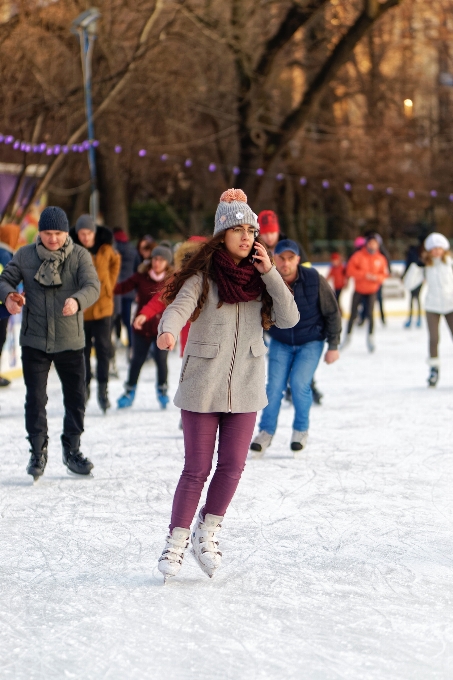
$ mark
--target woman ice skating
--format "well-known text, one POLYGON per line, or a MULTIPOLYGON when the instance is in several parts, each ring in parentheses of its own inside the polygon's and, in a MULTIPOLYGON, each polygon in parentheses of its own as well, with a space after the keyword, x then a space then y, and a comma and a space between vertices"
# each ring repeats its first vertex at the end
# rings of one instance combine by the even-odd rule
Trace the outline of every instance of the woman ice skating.
POLYGON ((185 450, 185 465, 174 496, 171 520, 164 550, 157 566, 166 579, 176 575, 180 570, 190 535, 196 562, 210 578, 221 564, 221 554, 218 548, 218 535, 224 515, 234 494, 243 470, 256 419, 256 412, 266 406, 265 369, 263 330, 274 324, 281 328, 290 328, 297 324, 299 315, 293 296, 273 265, 263 244, 258 240, 259 228, 257 217, 247 204, 247 196, 240 190, 230 189, 222 194, 215 216, 214 236, 182 268, 169 283, 164 295, 169 304, 160 321, 157 344, 162 349, 171 350, 180 331, 190 318, 191 324, 183 361, 179 386, 173 403, 182 410, 185 450), (190 528, 203 488, 211 469, 217 431, 219 435, 217 467, 208 489, 205 506, 200 510, 192 534, 190 528))
POLYGON ((430 372, 428 380, 428 386, 433 387, 437 384, 439 378, 440 360, 438 356, 439 328, 440 316, 444 316, 453 336, 453 273, 449 242, 444 235, 434 232, 429 235, 424 242, 425 252, 422 257, 425 264, 425 278, 427 285, 427 292, 425 302, 425 308, 429 337, 429 360, 430 372))
MULTIPOLYGON (((125 294, 133 290, 137 290, 138 304, 138 310, 147 304, 154 295, 162 290, 166 278, 169 273, 172 261, 172 253, 169 248, 162 246, 157 246, 152 252, 150 260, 145 260, 139 267, 137 272, 115 287, 115 294, 125 294)), ((138 328, 134 323, 132 337, 132 356, 127 383, 125 385, 125 392, 117 401, 118 408, 122 409, 132 406, 135 396, 139 375, 148 354, 151 345, 156 342, 160 315, 158 315, 138 328)), ((156 394, 161 407, 165 409, 168 403, 167 388, 167 353, 155 346, 154 354, 157 370, 156 394)))

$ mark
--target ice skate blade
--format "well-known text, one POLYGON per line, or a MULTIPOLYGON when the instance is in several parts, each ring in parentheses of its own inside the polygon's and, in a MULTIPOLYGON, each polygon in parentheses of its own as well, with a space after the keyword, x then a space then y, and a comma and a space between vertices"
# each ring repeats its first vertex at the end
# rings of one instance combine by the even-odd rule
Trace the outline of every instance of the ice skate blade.
POLYGON ((68 476, 74 479, 94 479, 94 476, 90 470, 90 474, 85 474, 75 473, 68 468, 66 468, 66 473, 67 471, 68 476))
POLYGON ((201 569, 208 577, 212 579, 214 575, 216 570, 215 570, 211 572, 198 558, 195 552, 193 546, 190 551, 194 558, 196 562, 201 569))

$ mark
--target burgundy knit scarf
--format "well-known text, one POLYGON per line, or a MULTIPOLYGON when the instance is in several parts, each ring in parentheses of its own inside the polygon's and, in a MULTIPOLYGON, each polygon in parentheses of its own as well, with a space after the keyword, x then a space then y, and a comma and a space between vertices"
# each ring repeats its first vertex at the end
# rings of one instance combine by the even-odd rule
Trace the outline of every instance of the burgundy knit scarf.
POLYGON ((263 291, 265 286, 257 269, 245 258, 237 265, 234 262, 228 253, 223 250, 217 250, 213 256, 213 277, 218 287, 220 301, 230 304, 235 304, 239 302, 245 302, 256 300, 263 291))

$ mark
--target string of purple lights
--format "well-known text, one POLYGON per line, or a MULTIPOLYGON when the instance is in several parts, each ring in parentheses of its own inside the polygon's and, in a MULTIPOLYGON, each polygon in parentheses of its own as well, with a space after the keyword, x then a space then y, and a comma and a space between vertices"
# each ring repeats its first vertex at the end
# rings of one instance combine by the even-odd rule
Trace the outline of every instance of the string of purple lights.
MULTIPOLYGON (((0 134, 0 143, 18 151, 49 156, 72 153, 85 153, 91 146, 95 148, 99 146, 99 140, 85 140, 81 143, 69 145, 65 144, 54 144, 40 143, 34 144, 16 139, 11 135, 0 134)), ((428 195, 432 198, 448 197, 449 201, 453 203, 453 193, 443 194, 434 189, 428 191, 416 191, 411 189, 407 191, 408 198, 413 199, 418 195, 428 195)), ((397 192, 406 192, 406 190, 388 186, 384 189, 386 194, 390 196, 397 192)), ((348 193, 358 186, 357 183, 343 182, 343 189, 348 193)), ((269 174, 262 168, 251 170, 247 169, 246 172, 253 172, 258 176, 263 176, 269 174)), ((326 190, 337 184, 323 178, 321 185, 326 190)), ((280 172, 274 176, 277 181, 281 181, 291 175, 280 172)), ((219 167, 216 163, 212 162, 208 165, 209 172, 213 173, 217 171, 219 167)), ((236 176, 244 172, 237 166, 232 166, 231 173, 236 176)), ((307 186, 309 182, 308 177, 299 177, 300 186, 307 186)), ((369 182, 366 186, 366 191, 373 192, 378 188, 373 184, 369 182)), ((141 158, 148 156, 148 151, 142 148, 136 154, 141 158)), ((193 164, 192 158, 185 158, 184 163, 185 168, 190 168, 193 164)), ((121 154, 124 148, 117 143, 114 147, 114 153, 121 154)), ((164 162, 170 159, 170 154, 162 153, 159 159, 164 162)), ((320 180, 310 180, 310 183, 315 183, 320 180)))

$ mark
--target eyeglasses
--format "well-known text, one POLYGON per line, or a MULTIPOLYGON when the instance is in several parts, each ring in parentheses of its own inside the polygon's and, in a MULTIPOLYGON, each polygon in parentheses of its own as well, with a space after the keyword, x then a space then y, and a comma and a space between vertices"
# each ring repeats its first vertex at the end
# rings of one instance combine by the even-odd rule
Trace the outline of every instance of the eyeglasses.
POLYGON ((236 226, 229 229, 237 236, 241 236, 242 238, 243 234, 246 234, 249 238, 253 239, 256 239, 259 234, 259 231, 253 228, 248 228, 246 229, 242 227, 236 226))

